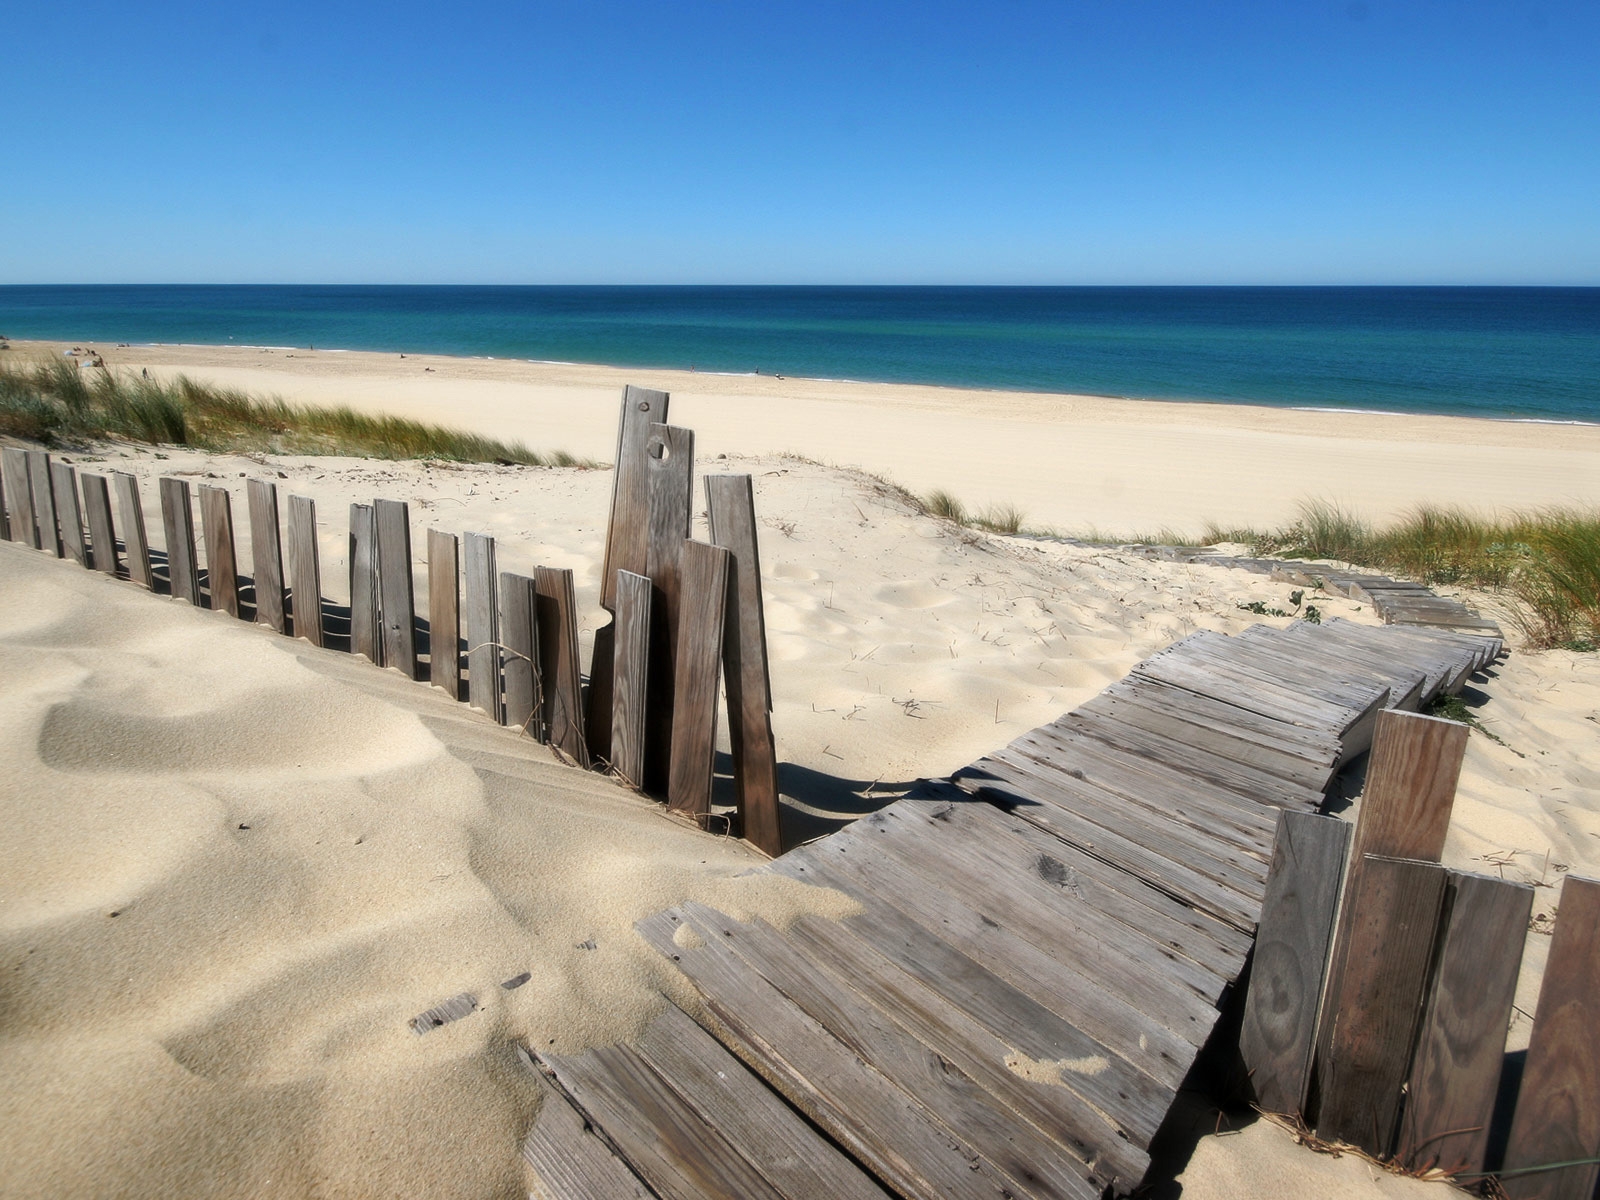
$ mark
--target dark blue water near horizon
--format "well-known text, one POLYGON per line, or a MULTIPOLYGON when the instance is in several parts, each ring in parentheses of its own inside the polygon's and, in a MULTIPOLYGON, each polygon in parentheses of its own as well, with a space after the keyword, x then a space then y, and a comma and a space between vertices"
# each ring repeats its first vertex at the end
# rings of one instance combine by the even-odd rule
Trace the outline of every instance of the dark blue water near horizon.
POLYGON ((445 354, 661 368, 1108 395, 1135 398, 1434 413, 1525 420, 1600 422, 1600 288, 1416 287, 370 286, 340 285, 0 285, 0 335, 91 342, 237 344, 445 354))

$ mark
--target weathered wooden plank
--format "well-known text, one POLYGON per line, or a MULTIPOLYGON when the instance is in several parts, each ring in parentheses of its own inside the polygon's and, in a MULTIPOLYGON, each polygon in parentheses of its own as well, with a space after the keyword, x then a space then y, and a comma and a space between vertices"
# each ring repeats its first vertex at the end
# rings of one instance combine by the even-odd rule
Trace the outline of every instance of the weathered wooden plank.
POLYGON ((1318 1014, 1341 882, 1344 874, 1352 826, 1338 819, 1287 811, 1281 816, 1258 929, 1240 1037, 1240 1051, 1252 1101, 1267 1112, 1298 1114, 1304 1111, 1318 1014))
POLYGON ((1533 903, 1533 888, 1497 878, 1451 872, 1447 880, 1446 909, 1431 989, 1408 1082, 1397 1156, 1412 1168, 1442 1167, 1452 1172, 1476 1173, 1483 1168, 1525 938, 1533 903))
POLYGON ((1378 1156, 1389 1154, 1395 1134, 1401 1096, 1412 1055, 1444 891, 1445 870, 1436 863, 1367 856, 1350 879, 1343 904, 1351 919, 1340 931, 1346 936, 1342 975, 1326 1006, 1323 1022, 1329 1030, 1328 1051, 1318 1062, 1320 1101, 1316 1127, 1320 1137, 1350 1142, 1378 1156))
POLYGON ((736 798, 743 837, 770 856, 783 853, 775 748, 770 715, 772 706, 752 479, 749 475, 721 475, 705 477, 711 542, 728 550, 730 557, 729 604, 723 642, 724 676, 729 718, 729 736, 736 798))
POLYGON ((705 1123, 721 1132, 736 1149, 788 1197, 800 1200, 825 1197, 843 1200, 882 1200, 884 1192, 844 1155, 817 1134, 709 1034, 675 1006, 671 1005, 640 1036, 636 1049, 641 1059, 698 1112, 705 1123))
POLYGON ((498 585, 495 545, 493 537, 468 532, 463 536, 469 705, 501 721, 501 678, 498 585))
POLYGON ((1600 882, 1569 875, 1563 884, 1556 923, 1543 975, 1531 1038, 1505 1155, 1502 1187, 1513 1200, 1587 1200, 1594 1193, 1600 1168, 1593 1160, 1600 1156, 1600 882), (1581 1165, 1514 1175, 1529 1168, 1580 1161, 1581 1165))
POLYGON ((150 560, 148 540, 137 478, 128 473, 114 471, 112 478, 121 519, 124 546, 130 581, 150 589, 154 589, 154 577, 150 560))
POLYGON ((290 579, 294 635, 322 647, 324 640, 319 552, 315 503, 311 498, 290 494, 288 505, 288 536, 292 573, 290 579))
POLYGON ((64 557, 55 503, 51 457, 47 452, 29 449, 26 453, 29 465, 28 476, 39 541, 38 547, 59 557, 64 557))
POLYGON ((170 594, 200 607, 203 603, 200 589, 194 537, 192 504, 188 481, 164 476, 159 482, 170 594))
POLYGON ((380 609, 381 602, 378 576, 377 531, 375 515, 371 504, 352 503, 349 507, 348 559, 350 578, 350 651, 366 657, 375 665, 384 665, 380 609))
POLYGON ((502 723, 543 741, 544 735, 540 674, 538 662, 539 642, 537 600, 534 579, 513 573, 500 572, 498 582, 499 618, 503 688, 502 723))
POLYGON ((579 765, 587 768, 590 764, 583 717, 575 587, 572 570, 538 566, 535 573, 542 720, 546 740, 579 765))
POLYGON ((380 597, 381 638, 383 645, 383 666, 397 669, 409 679, 417 679, 416 625, 409 510, 406 502, 378 498, 374 504, 380 597))
POLYGON ((277 492, 275 484, 264 480, 250 479, 246 482, 250 522, 255 622, 264 624, 281 634, 288 632, 277 492))
POLYGON ((652 582, 651 647, 646 714, 645 785, 650 791, 665 792, 669 784, 673 732, 680 605, 680 557, 690 533, 694 434, 688 429, 652 424, 646 451, 649 503, 646 573, 652 582))
POLYGON ((89 555, 91 568, 115 577, 118 571, 118 557, 108 481, 105 475, 86 473, 81 476, 84 502, 90 533, 89 555))
POLYGON ((203 484, 198 487, 204 541, 206 548, 207 570, 211 608, 237 618, 240 614, 237 563, 230 495, 226 488, 203 484))
POLYGON ((652 590, 649 578, 630 572, 620 572, 615 591, 616 614, 614 626, 612 716, 609 725, 611 733, 611 768, 623 780, 637 787, 642 785, 644 768, 645 720, 649 659, 650 613, 652 590))
POLYGON ((5 447, 0 452, 0 461, 3 465, 4 503, 9 516, 9 539, 39 549, 42 545, 32 497, 31 466, 27 451, 21 448, 5 447))
POLYGON ((478 1010, 478 999, 474 994, 465 992, 456 995, 411 1019, 408 1023, 415 1035, 422 1036, 443 1025, 463 1018, 478 1010))
POLYGON ((85 537, 75 469, 71 465, 53 461, 50 465, 50 483, 64 557, 70 557, 81 566, 88 566, 85 537))
POLYGON ((459 541, 456 536, 431 528, 428 533, 429 595, 429 669, 431 684, 445 690, 452 700, 460 698, 459 541))
POLYGON ((11 541, 11 518, 9 510, 9 496, 6 489, 5 480, 6 471, 4 459, 0 459, 0 540, 11 541))
POLYGON ((543 1076, 529 1056, 527 1060, 535 1089, 543 1097, 536 1117, 522 1147, 522 1156, 538 1178, 529 1200, 651 1200, 654 1196, 614 1153, 605 1141, 543 1076))
POLYGON ((730 556, 725 549, 694 541, 685 541, 681 559, 681 613, 678 636, 668 803, 670 809, 696 816, 703 823, 710 811, 714 769, 718 696, 730 556))

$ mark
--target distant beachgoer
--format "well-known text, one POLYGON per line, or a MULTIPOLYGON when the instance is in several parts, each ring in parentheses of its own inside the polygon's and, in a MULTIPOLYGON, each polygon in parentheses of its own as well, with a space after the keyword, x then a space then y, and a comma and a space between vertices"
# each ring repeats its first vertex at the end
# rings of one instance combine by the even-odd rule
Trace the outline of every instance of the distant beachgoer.
POLYGON ((148 379, 149 377, 148 368, 143 368, 142 373, 143 378, 148 379))

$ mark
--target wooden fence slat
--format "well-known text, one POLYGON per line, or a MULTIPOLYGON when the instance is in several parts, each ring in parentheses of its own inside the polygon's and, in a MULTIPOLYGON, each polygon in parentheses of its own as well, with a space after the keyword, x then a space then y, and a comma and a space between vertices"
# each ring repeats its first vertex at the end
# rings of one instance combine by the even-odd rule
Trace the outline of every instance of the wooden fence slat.
POLYGON ((198 606, 202 605, 194 536, 192 504, 189 486, 186 480, 164 477, 158 483, 162 509, 170 594, 198 606))
POLYGON ((495 541, 492 537, 468 532, 464 535, 465 587, 469 705, 501 721, 500 641, 495 541))
POLYGON ((549 742, 583 767, 591 765, 584 729, 574 576, 571 570, 538 566, 535 572, 542 708, 542 720, 549 742))
POLYGON ((678 631, 680 556, 690 532, 694 436, 691 430, 658 424, 652 426, 646 452, 649 493, 649 531, 646 573, 653 583, 651 645, 646 714, 645 787, 659 794, 668 787, 673 731, 678 631))
POLYGON ((39 549, 41 543, 32 497, 30 461, 26 451, 20 448, 7 447, 0 451, 0 460, 3 464, 4 501, 10 523, 9 536, 11 540, 39 549))
POLYGON ((320 565, 315 504, 311 498, 290 494, 288 504, 288 539, 292 566, 291 591, 294 633, 319 647, 324 644, 321 599, 320 565))
POLYGON ((284 579, 276 485, 265 480, 249 479, 247 489, 251 535, 255 621, 266 625, 281 634, 287 633, 284 579))
POLYGON ((459 539, 452 535, 431 528, 428 533, 429 604, 429 667, 431 684, 444 689, 452 699, 460 699, 459 621, 459 539))
MULTIPOLYGON (((1554 931, 1544 971, 1529 1048, 1504 1159, 1504 1171, 1600 1157, 1600 882, 1569 875, 1563 883, 1554 931)), ((1594 1194, 1600 1167, 1591 1162, 1559 1170, 1505 1176, 1500 1183, 1511 1200, 1588 1200, 1594 1194)))
POLYGON ((615 590, 616 610, 613 667, 614 684, 611 729, 611 768, 623 779, 635 787, 642 786, 644 763, 645 721, 649 655, 650 615, 652 588, 648 577, 631 572, 619 572, 615 590))
POLYGON ((108 482, 104 475, 86 473, 81 476, 84 503, 90 532, 89 554, 91 568, 116 577, 118 559, 108 482))
POLYGON ((55 504, 50 455, 44 451, 28 450, 26 453, 29 465, 28 477, 31 489, 32 503, 38 530, 38 547, 59 557, 64 557, 60 536, 55 504))
POLYGON ((1241 1054, 1253 1100, 1264 1111, 1299 1114, 1304 1110, 1317 1019, 1339 893, 1351 836, 1351 825, 1335 818, 1285 810, 1280 816, 1256 940, 1240 1038, 1241 1054))
POLYGON ((225 612, 236 618, 240 615, 236 549, 231 511, 231 495, 225 488, 202 484, 198 488, 204 540, 206 547, 208 580, 210 588, 212 610, 225 612))
POLYGON ((682 611, 678 639, 668 801, 669 808, 694 815, 703 823, 710 810, 714 770, 718 692, 730 559, 728 550, 695 541, 684 541, 681 558, 681 591, 682 611))
POLYGON ((371 505, 352 503, 349 508, 350 632, 350 652, 367 657, 374 665, 384 665, 380 620, 380 593, 378 579, 377 531, 374 511, 371 505))
POLYGON ((1445 869, 1435 863, 1367 856, 1347 886, 1344 905, 1351 915, 1340 989, 1330 996, 1322 1022, 1330 1031, 1328 1054, 1319 1062, 1320 1104, 1316 1128, 1320 1137, 1347 1141, 1381 1157, 1389 1152, 1396 1130, 1399 1105, 1411 1058, 1444 893, 1445 869))
POLYGON ((112 479, 116 494, 123 532, 123 539, 130 580, 134 583, 154 590, 154 577, 150 560, 148 539, 137 478, 127 472, 113 472, 112 479))
POLYGON ((534 579, 508 572, 499 574, 499 623, 503 677, 503 697, 502 722, 510 728, 518 728, 543 742, 542 707, 540 700, 540 676, 537 659, 539 642, 537 625, 538 617, 534 579))
POLYGON ((50 468, 52 497, 56 511, 62 548, 64 557, 69 556, 81 566, 88 565, 83 523, 75 469, 67 463, 52 462, 50 468))
POLYGON ((1442 1167, 1453 1172, 1478 1173, 1484 1163, 1533 896, 1533 888, 1488 876, 1450 872, 1434 978, 1409 1078, 1397 1154, 1402 1162, 1417 1168, 1442 1167))
POLYGON ((378 498, 374 505, 377 540, 377 565, 380 587, 379 607, 383 650, 383 665, 399 669, 408 679, 417 679, 415 602, 408 503, 378 498))
POLYGON ((11 494, 7 481, 10 471, 9 461, 0 456, 0 540, 11 541, 11 494))
POLYGON ((723 651, 731 755, 742 837, 773 857, 783 852, 775 749, 770 716, 772 707, 752 478, 748 475, 713 475, 705 477, 711 542, 730 551, 730 586, 723 651))

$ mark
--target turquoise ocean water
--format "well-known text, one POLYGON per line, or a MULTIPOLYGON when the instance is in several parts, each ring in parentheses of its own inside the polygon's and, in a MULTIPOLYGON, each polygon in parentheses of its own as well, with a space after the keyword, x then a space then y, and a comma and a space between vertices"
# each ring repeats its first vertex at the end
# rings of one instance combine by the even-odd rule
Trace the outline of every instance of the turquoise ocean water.
POLYGON ((1099 394, 1125 397, 1448 414, 1522 420, 1600 422, 1600 288, 1387 288, 567 287, 183 285, 179 286, 0 286, 0 335, 108 343, 217 343, 430 353, 711 371, 1099 394))

